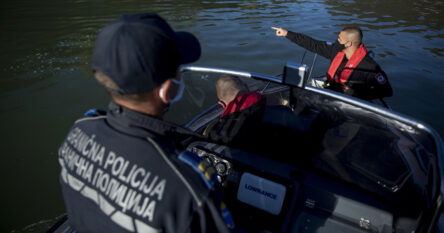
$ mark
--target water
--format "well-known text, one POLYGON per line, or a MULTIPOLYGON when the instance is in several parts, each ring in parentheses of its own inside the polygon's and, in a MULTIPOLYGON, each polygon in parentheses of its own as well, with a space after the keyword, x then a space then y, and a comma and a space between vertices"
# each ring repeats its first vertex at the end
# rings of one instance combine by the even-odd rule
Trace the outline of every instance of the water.
MULTIPOLYGON (((270 26, 278 26, 310 35, 318 39, 333 41, 342 27, 352 25, 360 25, 364 31, 364 43, 375 53, 375 58, 388 74, 395 94, 386 100, 394 110, 414 117, 434 127, 440 134, 444 135, 443 109, 444 91, 444 1, 413 0, 371 1, 364 0, 288 1, 204 1, 180 0, 122 1, 110 0, 106 1, 28 0, 3 0, 1 4, 0 25, 1 36, 0 77, 0 125, 2 153, 0 158, 2 182, 0 188, 0 232, 15 230, 39 232, 47 226, 48 221, 63 213, 64 209, 58 182, 59 169, 56 158, 57 148, 75 119, 81 116, 85 110, 93 107, 107 108, 107 95, 93 79, 89 67, 93 41, 99 29, 123 13, 150 11, 160 13, 177 30, 186 30, 195 34, 201 42, 203 50, 202 58, 195 64, 238 69, 274 75, 282 72, 282 66, 288 60, 300 62, 302 49, 283 38, 276 38, 270 26)), ((313 74, 320 75, 328 68, 328 61, 320 59, 313 74)), ((305 61, 308 65, 312 56, 308 56, 305 61)))

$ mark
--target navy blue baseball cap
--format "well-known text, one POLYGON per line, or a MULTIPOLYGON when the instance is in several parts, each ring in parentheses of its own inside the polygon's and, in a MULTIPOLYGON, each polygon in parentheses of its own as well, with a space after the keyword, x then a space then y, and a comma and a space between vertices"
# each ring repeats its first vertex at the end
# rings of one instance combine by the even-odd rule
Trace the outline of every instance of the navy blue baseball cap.
POLYGON ((195 36, 188 32, 176 32, 169 26, 165 20, 156 14, 150 13, 134 14, 122 15, 114 22, 109 25, 104 27, 98 35, 94 47, 92 59, 92 70, 95 72, 99 71, 112 79, 120 89, 111 91, 115 93, 123 95, 145 93, 160 85, 166 80, 175 77, 179 65, 193 62, 199 59, 201 52, 200 44, 195 36))

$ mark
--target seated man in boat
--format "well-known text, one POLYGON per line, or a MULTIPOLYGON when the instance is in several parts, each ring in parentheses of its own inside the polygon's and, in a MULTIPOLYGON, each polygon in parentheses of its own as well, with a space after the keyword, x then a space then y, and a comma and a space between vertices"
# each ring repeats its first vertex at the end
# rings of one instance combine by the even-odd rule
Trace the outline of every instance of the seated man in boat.
POLYGON ((59 162, 61 166, 60 180, 68 217, 69 224, 78 232, 229 232, 227 225, 232 225, 230 216, 222 203, 215 173, 201 158, 194 154, 183 152, 182 140, 191 137, 201 137, 182 127, 165 122, 162 118, 169 105, 180 99, 184 83, 176 77, 179 65, 196 61, 200 55, 200 46, 198 40, 189 32, 175 32, 158 14, 139 14, 123 15, 116 21, 102 29, 96 40, 92 60, 92 68, 96 78, 109 92, 111 100, 107 114, 77 120, 59 150, 59 162), (200 173, 198 167, 204 167, 200 173))
POLYGON ((218 103, 224 107, 224 112, 223 110, 222 117, 223 117, 236 112, 241 111, 253 105, 265 105, 265 98, 263 95, 256 92, 250 92, 248 87, 239 77, 226 75, 222 75, 216 82, 216 90, 219 101, 218 103))
MULTIPOLYGON (((316 117, 307 116, 306 111, 296 115, 286 104, 287 100, 281 98, 280 100, 270 104, 268 97, 256 92, 251 92, 245 83, 238 77, 227 75, 222 75, 216 82, 216 90, 219 103, 224 109, 220 117, 206 128, 204 134, 213 142, 227 145, 231 147, 243 150, 265 156, 272 156, 276 159, 301 162, 305 159, 311 159, 307 155, 310 149, 307 142, 313 138, 310 134, 308 130, 316 117), (303 145, 298 149, 302 156, 286 158, 286 154, 291 147, 297 145, 303 145)), ((270 97, 273 98, 277 99, 275 95, 270 97)))
POLYGON ((272 27, 276 32, 276 36, 284 37, 304 48, 332 60, 327 73, 327 79, 326 88, 341 92, 347 95, 354 96, 365 100, 380 99, 384 97, 392 96, 392 89, 385 73, 381 68, 370 56, 366 48, 362 42, 363 35, 361 29, 357 27, 347 27, 341 30, 338 36, 337 43, 332 43, 316 40, 308 36, 301 33, 297 33, 278 27, 272 27))
POLYGON ((214 141, 226 144, 246 146, 246 142, 250 137, 256 127, 260 123, 266 102, 266 99, 263 95, 256 92, 250 92, 247 86, 239 77, 227 75, 222 75, 216 82, 216 90, 219 101, 218 102, 224 109, 219 119, 208 127, 205 131, 204 134, 214 141))

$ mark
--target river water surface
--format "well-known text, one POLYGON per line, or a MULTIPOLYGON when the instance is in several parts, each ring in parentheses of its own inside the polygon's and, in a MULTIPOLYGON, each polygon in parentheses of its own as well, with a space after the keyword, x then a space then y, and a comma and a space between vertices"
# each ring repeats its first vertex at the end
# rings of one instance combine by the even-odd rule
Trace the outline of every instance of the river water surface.
MULTIPOLYGON (((430 125, 444 136, 444 0, 369 0, 244 1, 146 0, 110 0, 106 1, 84 0, 2 0, 0 4, 0 47, 0 143, 2 151, 0 158, 0 231, 40 232, 50 220, 64 213, 64 208, 58 182, 57 148, 75 119, 79 118, 86 109, 93 108, 106 108, 108 100, 104 90, 93 80, 89 66, 93 42, 99 29, 123 13, 148 11, 160 13, 176 30, 186 30, 195 34, 201 42, 203 51, 202 58, 194 64, 238 69, 272 75, 280 73, 286 61, 300 62, 304 50, 284 38, 277 38, 269 27, 277 26, 304 33, 321 40, 334 41, 339 30, 345 26, 354 25, 360 26, 364 32, 364 42, 374 53, 374 57, 387 73, 394 89, 394 96, 386 100, 394 110, 414 117, 430 125)), ((329 64, 325 59, 319 59, 313 74, 322 75, 329 64)), ((307 55, 305 62, 311 65, 311 57, 307 55)))

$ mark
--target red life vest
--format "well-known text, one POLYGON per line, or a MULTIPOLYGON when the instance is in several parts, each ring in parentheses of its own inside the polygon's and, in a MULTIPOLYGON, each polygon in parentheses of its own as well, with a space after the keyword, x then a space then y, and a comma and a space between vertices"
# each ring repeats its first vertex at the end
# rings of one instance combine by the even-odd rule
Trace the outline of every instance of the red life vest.
POLYGON ((364 45, 362 43, 358 48, 353 54, 344 67, 344 68, 340 74, 336 77, 335 76, 337 70, 342 62, 343 58, 344 60, 345 53, 341 51, 337 53, 332 62, 327 73, 327 79, 329 80, 333 80, 338 83, 344 84, 348 79, 351 75, 354 70, 359 64, 366 55, 367 51, 364 45))
POLYGON ((221 116, 225 116, 230 114, 247 108, 256 103, 265 104, 265 100, 264 96, 256 92, 249 92, 251 93, 244 94, 237 97, 226 106, 221 116))

